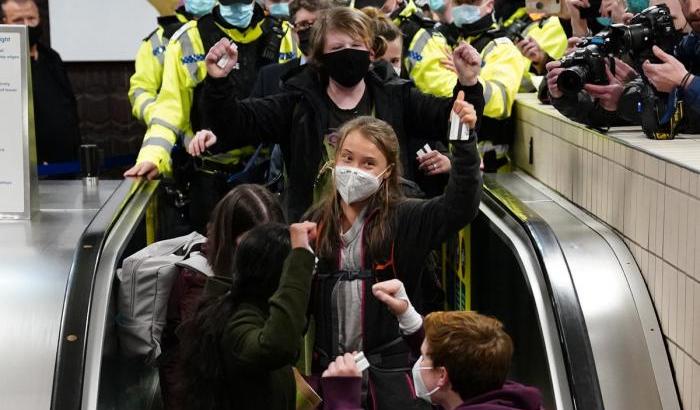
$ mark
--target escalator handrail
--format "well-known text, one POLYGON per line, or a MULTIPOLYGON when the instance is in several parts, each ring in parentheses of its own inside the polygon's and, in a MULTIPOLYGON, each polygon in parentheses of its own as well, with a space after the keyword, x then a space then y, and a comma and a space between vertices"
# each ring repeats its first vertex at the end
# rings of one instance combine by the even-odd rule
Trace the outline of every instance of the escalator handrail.
POLYGON ((485 178, 483 202, 492 207, 496 206, 505 210, 520 224, 532 242, 546 282, 561 340, 562 350, 573 401, 576 408, 590 410, 603 410, 604 406, 592 348, 583 314, 572 278, 558 240, 551 228, 537 213, 531 210, 528 206, 493 179, 485 178))
POLYGON ((114 224, 133 196, 148 183, 140 178, 124 180, 110 196, 85 229, 78 242, 67 282, 58 342, 51 403, 51 410, 75 410, 81 407, 90 307, 92 302, 93 286, 96 272, 105 241, 114 224))

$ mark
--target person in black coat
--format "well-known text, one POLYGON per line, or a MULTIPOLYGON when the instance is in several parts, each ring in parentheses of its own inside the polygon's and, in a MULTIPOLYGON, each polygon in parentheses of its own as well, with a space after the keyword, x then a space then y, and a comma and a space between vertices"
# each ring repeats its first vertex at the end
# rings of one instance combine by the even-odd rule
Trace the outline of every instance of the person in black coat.
POLYGON ((210 133, 200 133, 187 148, 192 155, 199 155, 218 140, 227 148, 267 142, 280 143, 287 167, 289 194, 287 207, 290 220, 296 221, 312 203, 323 165, 333 158, 338 138, 337 129, 347 121, 362 115, 371 115, 387 121, 397 133, 401 147, 401 161, 407 179, 413 179, 413 157, 406 147, 412 139, 446 141, 450 111, 458 92, 463 91, 468 102, 478 109, 483 106, 483 97, 477 91, 482 89, 477 80, 479 69, 472 64, 473 50, 468 44, 454 51, 460 78, 452 98, 439 98, 421 93, 410 82, 398 79, 385 81, 370 70, 370 61, 373 57, 372 47, 375 43, 371 19, 359 11, 340 7, 328 11, 317 22, 311 41, 310 64, 287 74, 284 80, 284 93, 262 99, 237 100, 231 93, 230 86, 220 79, 236 65, 237 51, 228 42, 222 41, 212 48, 207 56, 208 77, 205 85, 203 107, 217 123, 219 138, 210 133), (215 64, 226 54, 230 60, 223 70, 215 64))
POLYGON ((63 62, 59 54, 49 47, 42 44, 39 40, 42 34, 38 7, 34 1, 0 0, 3 24, 16 24, 28 26, 29 34, 35 130, 38 162, 44 164, 77 160, 79 147, 81 141, 76 99, 63 62))

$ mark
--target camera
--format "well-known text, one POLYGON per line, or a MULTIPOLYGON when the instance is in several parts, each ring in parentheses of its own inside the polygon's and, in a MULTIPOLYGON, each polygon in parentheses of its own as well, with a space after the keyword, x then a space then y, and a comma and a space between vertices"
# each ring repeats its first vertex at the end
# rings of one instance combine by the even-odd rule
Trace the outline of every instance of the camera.
POLYGON ((533 21, 527 13, 522 18, 517 19, 504 30, 506 35, 513 43, 517 43, 524 39, 523 32, 533 21))
POLYGON ((647 60, 658 62, 652 51, 652 47, 656 45, 667 53, 672 53, 675 46, 681 38, 675 28, 670 10, 665 4, 647 8, 632 18, 629 25, 617 24, 611 26, 609 32, 611 50, 614 55, 628 55, 636 68, 640 68, 642 63, 647 60))
POLYGON ((575 94, 579 92, 585 84, 594 84, 603 85, 608 84, 605 59, 609 56, 608 47, 609 39, 605 36, 596 36, 587 38, 580 42, 575 50, 561 60, 561 66, 564 70, 560 74, 557 80, 557 86, 564 94, 575 94))
POLYGON ((664 3, 646 9, 632 18, 629 25, 616 24, 595 36, 586 38, 578 43, 574 51, 561 60, 562 66, 565 70, 560 74, 557 83, 560 90, 567 94, 573 94, 579 92, 586 83, 603 85, 608 83, 607 75, 605 70, 606 58, 610 60, 611 70, 614 74, 614 66, 613 57, 628 56, 635 69, 640 72, 643 62, 647 60, 658 62, 652 51, 654 45, 658 46, 667 53, 672 53, 680 37, 674 26, 672 17, 669 9, 664 3))

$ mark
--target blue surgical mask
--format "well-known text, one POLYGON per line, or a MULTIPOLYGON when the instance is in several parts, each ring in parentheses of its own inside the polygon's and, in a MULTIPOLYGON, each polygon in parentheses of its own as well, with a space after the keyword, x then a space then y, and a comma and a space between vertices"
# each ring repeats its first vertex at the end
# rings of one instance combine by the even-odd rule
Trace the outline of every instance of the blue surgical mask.
POLYGON ((216 0, 185 0, 185 10, 190 13, 198 17, 205 15, 211 12, 216 3, 216 0))
POLYGON ((431 10, 435 12, 440 13, 444 11, 446 7, 445 2, 445 0, 429 0, 429 6, 431 10))
POLYGON ((269 10, 270 15, 278 19, 286 19, 290 17, 289 7, 289 3, 283 2, 278 3, 274 3, 270 5, 269 10))
POLYGON ((481 17, 480 7, 472 5, 465 4, 453 8, 452 11, 453 20, 455 25, 460 28, 466 25, 474 23, 478 21, 481 17))
POLYGON ((634 14, 640 13, 640 12, 649 7, 649 0, 628 0, 628 11, 634 14))
POLYGON ((612 23, 612 21, 610 17, 604 17, 600 16, 602 17, 596 17, 596 21, 601 25, 604 27, 607 27, 611 25, 612 23))
POLYGON ((254 3, 248 3, 250 4, 241 3, 237 3, 229 5, 220 5, 220 13, 223 19, 232 26, 239 28, 245 28, 249 26, 253 16, 254 10, 254 3))

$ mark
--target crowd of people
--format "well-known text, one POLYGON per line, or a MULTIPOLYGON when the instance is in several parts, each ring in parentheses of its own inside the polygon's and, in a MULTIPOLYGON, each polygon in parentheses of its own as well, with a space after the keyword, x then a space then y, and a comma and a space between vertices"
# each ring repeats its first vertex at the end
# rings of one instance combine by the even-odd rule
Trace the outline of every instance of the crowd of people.
MULTIPOLYGON (((169 294, 168 311, 158 366, 166 409, 295 409, 301 382, 317 393, 325 409, 427 409, 437 405, 449 410, 543 409, 541 392, 508 379, 514 346, 499 320, 472 312, 440 311, 436 306, 435 251, 476 217, 481 197, 482 173, 509 170, 508 151, 514 135, 513 105, 517 94, 530 91, 571 119, 602 130, 619 125, 640 125, 649 138, 666 139, 679 132, 699 132, 700 0, 577 0, 529 2, 508 0, 185 0, 172 16, 163 16, 140 46, 129 92, 133 115, 148 127, 135 165, 123 174, 128 177, 163 178, 164 199, 176 202, 183 219, 162 221, 173 233, 196 230, 206 235, 204 268, 182 270, 169 294), (296 368, 304 336, 309 343, 310 372, 301 376, 296 368), (370 367, 360 370, 355 356, 362 351, 370 367), (464 138, 453 129, 467 130, 464 138)), ((36 26, 34 1, 2 0, 3 21, 36 26)), ((32 39, 35 81, 55 55, 32 39)), ((58 106, 75 105, 68 95, 58 106)), ((55 83, 65 88, 65 75, 55 83)))
POLYGON ((514 128, 512 113, 517 92, 532 92, 573 120, 598 128, 637 123, 652 138, 667 138, 675 132, 694 132, 698 107, 700 44, 692 30, 700 28, 700 0, 529 2, 512 0, 358 0, 349 4, 339 0, 263 0, 186 0, 173 16, 160 18, 158 28, 144 40, 138 55, 130 93, 134 115, 149 127, 136 164, 124 176, 165 177, 180 199, 187 198, 190 227, 206 234, 207 276, 184 269, 171 293, 160 368, 165 408, 210 409, 214 408, 297 409, 301 383, 318 394, 325 409, 511 409, 542 410, 541 392, 508 379, 514 346, 499 320, 472 312, 441 311, 429 302, 440 285, 430 262, 437 248, 475 218, 480 200, 482 172, 506 172, 514 128), (302 376, 296 368, 305 336, 310 350, 310 372, 302 376), (467 139, 454 138, 451 121, 469 130, 467 139), (363 352, 370 366, 359 369, 356 353, 363 352), (645 29, 647 37, 633 38, 645 29))

